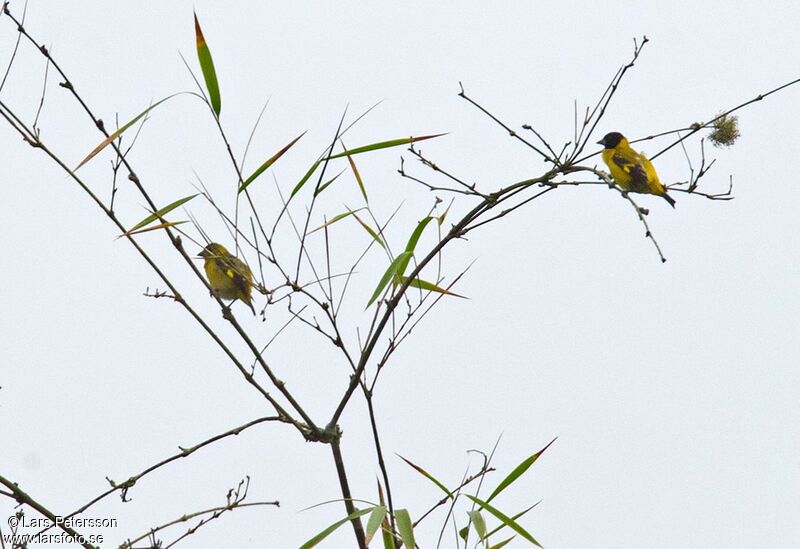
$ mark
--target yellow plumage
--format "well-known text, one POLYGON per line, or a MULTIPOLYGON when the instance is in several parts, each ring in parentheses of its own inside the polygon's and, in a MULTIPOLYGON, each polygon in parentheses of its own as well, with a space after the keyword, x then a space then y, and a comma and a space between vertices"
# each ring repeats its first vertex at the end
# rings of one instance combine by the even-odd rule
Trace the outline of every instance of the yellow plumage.
POLYGON ((676 203, 667 193, 666 189, 660 181, 653 165, 646 157, 631 148, 627 139, 618 132, 607 133, 598 143, 604 146, 602 157, 609 169, 612 177, 617 185, 625 191, 658 195, 662 197, 674 208, 676 203))
POLYGON ((253 275, 248 266, 238 258, 228 252, 226 248, 216 243, 210 243, 198 254, 205 259, 204 268, 213 294, 224 300, 240 300, 249 306, 255 315, 255 310, 252 304, 253 275))

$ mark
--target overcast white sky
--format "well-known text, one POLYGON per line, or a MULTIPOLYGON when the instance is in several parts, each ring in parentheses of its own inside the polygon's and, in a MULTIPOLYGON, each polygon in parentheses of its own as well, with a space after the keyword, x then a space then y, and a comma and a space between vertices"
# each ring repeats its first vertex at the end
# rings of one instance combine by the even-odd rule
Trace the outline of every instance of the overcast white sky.
MULTIPOLYGON (((419 517, 441 494, 394 455, 400 453, 454 487, 477 449, 489 451, 502 433, 490 487, 528 454, 559 437, 533 470, 497 503, 511 513, 543 500, 521 523, 547 548, 787 547, 800 537, 800 364, 797 127, 800 87, 786 90, 740 112, 741 139, 731 150, 706 149, 718 161, 703 181, 709 191, 724 189, 733 174, 735 201, 717 203, 675 192, 676 210, 657 197, 640 197, 668 261, 662 265, 628 204, 603 186, 563 188, 454 244, 444 256, 444 274, 450 279, 477 259, 455 290, 471 298, 443 300, 394 358, 375 395, 396 505, 419 517)), ((163 96, 195 87, 177 52, 196 68, 191 10, 198 13, 220 77, 223 125, 240 152, 261 106, 271 99, 245 168, 247 173, 300 132, 310 132, 273 170, 281 189, 289 190, 329 140, 346 104, 354 114, 384 100, 345 140, 348 147, 413 134, 450 133, 421 147, 429 157, 485 190, 542 173, 545 165, 457 95, 460 80, 470 95, 515 128, 528 122, 557 144, 572 137, 573 104, 592 105, 643 33, 651 39, 598 130, 640 137, 701 121, 798 76, 797 3, 635 2, 508 2, 489 10, 485 2, 323 3, 223 3, 200 0, 155 3, 30 2, 26 26, 54 55, 95 112, 110 126, 117 112, 123 122, 163 96)), ((271 411, 178 305, 141 296, 162 284, 107 219, 65 175, 4 125, 0 127, 0 194, 3 203, 0 338, 0 472, 56 512, 67 513, 106 488, 106 475, 118 482, 185 447, 271 411)), ((93 509, 88 516, 118 518, 120 527, 106 531, 111 546, 186 512, 221 504, 228 489, 250 474, 250 500, 280 500, 281 508, 244 509, 223 517, 185 542, 184 547, 294 547, 344 514, 340 504, 299 512, 305 507, 340 497, 328 447, 306 443, 290 428, 265 424, 142 479, 123 506, 116 497, 93 509)), ((229 208, 234 181, 215 127, 200 102, 183 95, 155 110, 130 158, 143 182, 161 205, 193 192, 194 171, 229 208)), ((277 341, 267 358, 315 418, 328 418, 347 382, 348 368, 312 332, 298 327, 277 341)), ((396 175, 400 149, 358 158, 373 208, 383 220, 403 201, 389 238, 398 249, 435 197, 396 175)), ((74 166, 101 139, 52 75, 40 123, 43 141, 74 166)), ((375 500, 376 465, 362 400, 358 395, 342 420, 344 453, 355 498, 375 500)), ((205 292, 159 234, 140 238, 225 338, 236 339, 205 292)), ((25 47, 0 98, 32 121, 38 104, 44 61, 25 47)), ((361 310, 387 262, 375 249, 354 281, 353 311, 361 310)), ((351 173, 345 173, 338 191, 319 205, 312 223, 361 203, 351 173)), ((655 162, 663 182, 686 180, 689 169, 677 147, 655 162)), ((344 262, 369 236, 344 221, 333 233, 344 262)), ((117 198, 121 217, 130 225, 145 215, 141 200, 124 180, 117 198)), ((109 196, 107 152, 81 171, 102 197, 109 196)), ((261 343, 280 327, 278 312, 261 324, 233 306, 261 343)), ((230 244, 209 207, 193 202, 191 210, 217 239, 230 244)), ((15 41, 14 25, 0 17, 0 60, 4 67, 15 41)), ((277 205, 270 173, 255 192, 268 217, 277 205)), ((418 530, 419 547, 434 547, 442 517, 438 515, 418 530)), ((343 527, 324 547, 352 547, 352 531, 343 527)), ((14 508, 6 498, 0 500, 1 531, 14 508)), ((640 144, 650 154, 670 141, 640 144)), ((433 231, 420 244, 433 246, 433 231)))

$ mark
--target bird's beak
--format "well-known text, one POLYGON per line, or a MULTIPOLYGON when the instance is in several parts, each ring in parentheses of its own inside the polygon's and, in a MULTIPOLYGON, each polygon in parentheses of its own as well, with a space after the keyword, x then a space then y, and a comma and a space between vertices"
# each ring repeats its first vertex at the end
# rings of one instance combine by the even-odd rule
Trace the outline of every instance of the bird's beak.
POLYGON ((595 143, 602 145, 605 145, 605 143, 603 139, 600 140, 595 143))

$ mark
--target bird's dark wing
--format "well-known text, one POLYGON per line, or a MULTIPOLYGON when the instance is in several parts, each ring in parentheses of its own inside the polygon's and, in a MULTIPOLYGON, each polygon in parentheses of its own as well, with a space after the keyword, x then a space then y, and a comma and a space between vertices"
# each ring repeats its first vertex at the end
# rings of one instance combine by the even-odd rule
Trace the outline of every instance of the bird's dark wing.
POLYGON ((247 270, 246 266, 239 260, 236 258, 226 258, 224 261, 226 274, 234 283, 238 288, 247 293, 251 287, 251 283, 246 276, 247 270))
POLYGON ((631 176, 630 190, 637 192, 647 192, 648 186, 648 177, 645 169, 639 160, 617 153, 612 158, 614 163, 631 176))

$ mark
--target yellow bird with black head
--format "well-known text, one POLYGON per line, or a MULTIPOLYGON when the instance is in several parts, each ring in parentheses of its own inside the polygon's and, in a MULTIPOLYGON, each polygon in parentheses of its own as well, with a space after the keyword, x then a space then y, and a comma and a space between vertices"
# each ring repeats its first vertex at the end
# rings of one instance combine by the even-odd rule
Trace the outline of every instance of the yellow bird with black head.
POLYGON ((597 144, 605 146, 601 156, 609 169, 612 177, 617 185, 625 191, 657 195, 663 197, 674 209, 675 203, 673 198, 668 195, 665 187, 660 181, 656 171, 651 162, 642 154, 632 149, 627 139, 620 132, 612 132, 605 135, 597 144))

